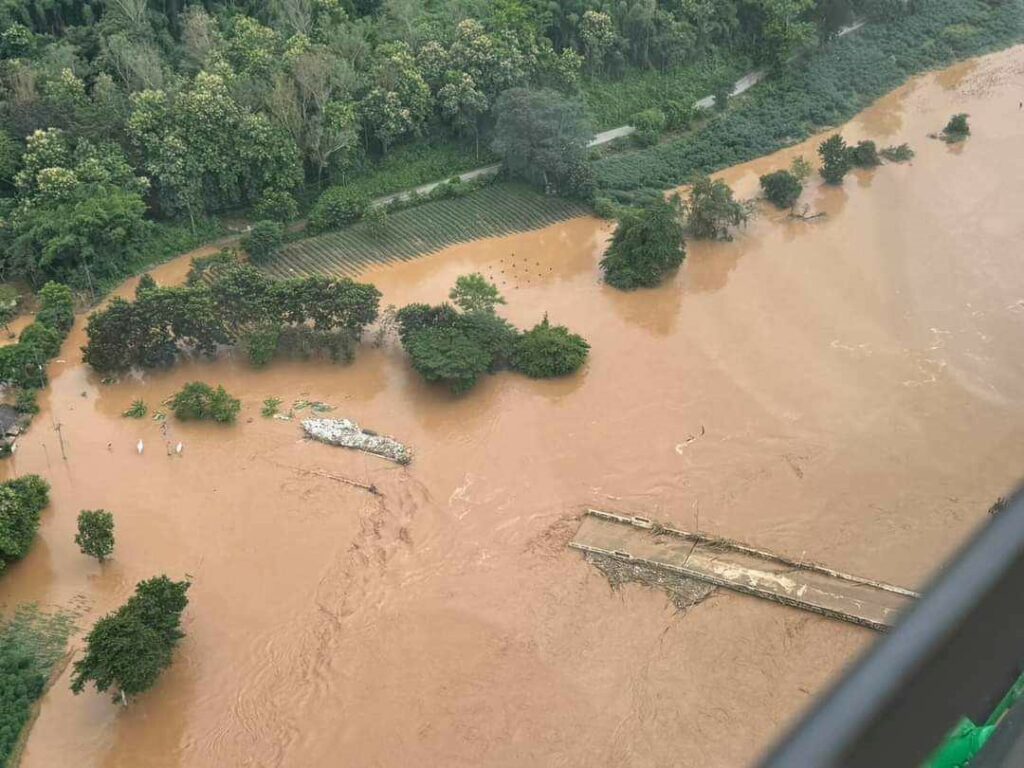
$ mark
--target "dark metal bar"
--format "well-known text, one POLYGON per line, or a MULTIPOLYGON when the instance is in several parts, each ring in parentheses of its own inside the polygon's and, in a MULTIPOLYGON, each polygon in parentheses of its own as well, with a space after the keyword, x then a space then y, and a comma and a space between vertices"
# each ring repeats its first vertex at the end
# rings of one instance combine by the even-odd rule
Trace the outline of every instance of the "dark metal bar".
POLYGON ((923 596, 888 635, 878 641, 761 764, 762 768, 877 768, 881 766, 918 766, 942 741, 949 729, 965 714, 977 723, 983 722, 1017 678, 1024 653, 1024 489, 1020 489, 934 580, 923 596))

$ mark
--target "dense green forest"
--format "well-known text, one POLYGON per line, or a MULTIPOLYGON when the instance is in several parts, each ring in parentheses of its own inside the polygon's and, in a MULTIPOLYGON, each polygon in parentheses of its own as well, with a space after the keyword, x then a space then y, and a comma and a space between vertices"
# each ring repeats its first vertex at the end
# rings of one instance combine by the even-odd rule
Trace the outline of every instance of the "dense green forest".
POLYGON ((560 92, 566 104, 580 102, 599 123, 608 116, 607 99, 618 83, 642 107, 652 82, 644 73, 693 72, 697 83, 729 62, 777 66, 797 50, 825 41, 855 15, 903 14, 904 0, 239 0, 235 2, 179 0, 0 0, 0 278, 57 279, 88 287, 136 269, 142 254, 183 244, 177 233, 209 233, 208 217, 240 210, 255 218, 291 220, 325 187, 337 184, 370 196, 448 175, 487 158, 501 94, 515 88, 560 92))

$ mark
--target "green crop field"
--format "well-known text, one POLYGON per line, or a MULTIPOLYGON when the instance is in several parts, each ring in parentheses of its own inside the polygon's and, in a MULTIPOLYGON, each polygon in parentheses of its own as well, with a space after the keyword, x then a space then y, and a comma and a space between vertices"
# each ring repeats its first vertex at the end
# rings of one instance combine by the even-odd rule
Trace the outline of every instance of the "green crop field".
POLYGON ((272 276, 282 278, 319 274, 354 276, 371 265, 407 260, 440 250, 455 243, 537 229, 559 221, 590 213, 590 209, 580 202, 543 195, 522 185, 495 183, 462 197, 430 202, 391 213, 382 231, 376 231, 365 221, 344 229, 300 240, 283 247, 273 261, 263 268, 272 276))

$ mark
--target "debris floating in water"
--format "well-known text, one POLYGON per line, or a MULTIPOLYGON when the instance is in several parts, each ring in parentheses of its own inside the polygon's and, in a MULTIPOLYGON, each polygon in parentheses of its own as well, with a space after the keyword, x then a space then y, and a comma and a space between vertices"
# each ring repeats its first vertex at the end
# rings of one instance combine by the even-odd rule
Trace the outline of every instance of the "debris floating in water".
POLYGON ((302 422, 303 430, 313 439, 332 445, 365 451, 402 464, 410 463, 412 456, 408 448, 392 438, 363 430, 355 422, 345 419, 307 419, 302 422))
POLYGON ((307 408, 316 413, 320 413, 332 411, 334 407, 326 403, 319 401, 313 401, 302 399, 294 401, 293 406, 293 410, 303 410, 307 408))

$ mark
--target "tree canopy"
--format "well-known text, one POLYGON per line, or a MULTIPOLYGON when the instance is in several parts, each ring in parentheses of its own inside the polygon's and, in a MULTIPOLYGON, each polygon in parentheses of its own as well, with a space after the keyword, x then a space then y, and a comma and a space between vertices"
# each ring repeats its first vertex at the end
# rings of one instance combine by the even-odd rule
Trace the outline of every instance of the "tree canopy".
POLYGON ((0 572, 8 564, 25 556, 34 540, 38 528, 41 511, 49 504, 49 483, 35 475, 27 475, 22 477, 0 483, 0 572))
POLYGON ((377 318, 380 292, 372 285, 321 276, 274 281, 255 267, 230 260, 213 269, 211 280, 180 287, 141 287, 133 303, 117 296, 89 317, 86 327, 88 342, 82 349, 84 361, 101 373, 119 373, 134 367, 152 368, 170 365, 183 353, 211 355, 221 346, 245 341, 253 363, 264 364, 275 354, 296 352, 305 357, 323 351, 335 359, 351 359, 355 344, 365 327, 377 318))
POLYGON ((731 240, 730 229, 746 222, 749 215, 745 206, 734 198, 733 190, 722 180, 712 180, 704 174, 696 178, 691 187, 690 196, 685 206, 688 232, 696 238, 731 240))
POLYGON ((630 210, 620 219, 610 245, 600 263, 605 281, 617 288, 627 290, 658 285, 670 271, 679 267, 685 257, 685 246, 683 230, 680 220, 680 206, 677 197, 671 203, 658 198, 637 210, 630 210))
POLYGON ((171 665, 173 650, 184 634, 180 626, 181 615, 188 603, 187 592, 191 584, 187 581, 175 582, 164 575, 138 583, 133 596, 120 608, 98 620, 85 639, 86 649, 84 655, 75 661, 71 682, 71 690, 78 695, 90 681, 100 693, 112 688, 123 702, 153 686, 162 671, 171 665))

